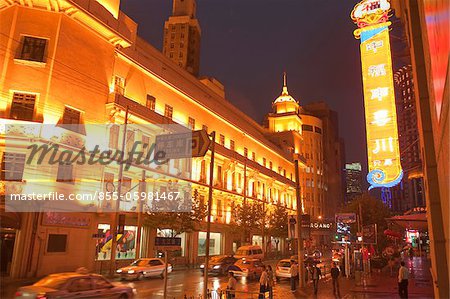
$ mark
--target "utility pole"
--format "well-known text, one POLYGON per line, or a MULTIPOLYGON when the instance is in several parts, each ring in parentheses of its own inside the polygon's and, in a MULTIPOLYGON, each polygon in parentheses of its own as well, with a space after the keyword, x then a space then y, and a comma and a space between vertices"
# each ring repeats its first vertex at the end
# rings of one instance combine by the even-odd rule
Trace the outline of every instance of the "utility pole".
POLYGON ((295 168, 296 190, 297 214, 297 221, 298 243, 298 250, 299 272, 299 287, 304 289, 305 285, 305 281, 304 258, 303 248, 302 227, 302 212, 301 193, 300 184, 299 165, 298 160, 295 160, 295 168))
MULTIPOLYGON (((138 215, 137 220, 137 229, 136 242, 135 259, 139 259, 141 255, 141 242, 142 216, 143 200, 147 199, 143 196, 139 196, 139 201, 137 207, 137 211, 138 215)), ((145 191, 146 193, 146 171, 142 169, 142 175, 139 187, 139 194, 142 195, 145 191)))
POLYGON ((119 214, 120 204, 121 191, 123 171, 123 161, 125 157, 125 149, 126 141, 128 116, 129 112, 129 108, 127 105, 126 110, 124 124, 124 131, 122 140, 121 151, 121 155, 119 163, 118 186, 117 191, 117 195, 116 205, 114 213, 113 224, 110 228, 112 237, 111 241, 110 271, 111 278, 115 273, 115 267, 117 243, 117 230, 119 214))
POLYGON ((210 238, 211 216, 211 212, 213 192, 214 165, 215 143, 215 136, 216 132, 214 130, 210 135, 212 140, 210 145, 211 155, 210 168, 209 189, 208 204, 207 221, 207 225, 206 240, 205 244, 206 248, 205 247, 204 279, 203 294, 203 298, 208 298, 208 278, 209 256, 210 238))

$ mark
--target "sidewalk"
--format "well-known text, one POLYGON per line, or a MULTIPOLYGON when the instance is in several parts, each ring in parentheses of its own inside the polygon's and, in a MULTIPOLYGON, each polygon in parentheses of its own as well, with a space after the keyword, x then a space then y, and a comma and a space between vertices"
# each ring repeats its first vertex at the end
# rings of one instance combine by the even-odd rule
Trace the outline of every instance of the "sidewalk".
MULTIPOLYGON (((430 270, 430 262, 425 258, 415 257, 411 260, 409 259, 405 260, 406 266, 410 272, 410 277, 408 287, 409 298, 434 298, 432 280, 430 270)), ((381 273, 372 273, 370 277, 365 278, 362 282, 362 285, 353 287, 351 291, 355 293, 360 293, 378 295, 384 295, 387 297, 393 297, 398 295, 397 275, 399 269, 395 269, 391 277, 389 269, 385 268, 381 273)))

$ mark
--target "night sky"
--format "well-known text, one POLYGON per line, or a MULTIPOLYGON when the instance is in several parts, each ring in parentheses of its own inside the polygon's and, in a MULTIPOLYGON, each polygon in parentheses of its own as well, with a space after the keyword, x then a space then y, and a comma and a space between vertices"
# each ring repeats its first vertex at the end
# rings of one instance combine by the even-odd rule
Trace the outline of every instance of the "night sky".
MULTIPOLYGON (((227 99, 261 124, 264 117, 271 109, 271 102, 281 93, 282 72, 287 71, 289 92, 302 104, 320 100, 324 101, 339 114, 340 134, 345 140, 347 162, 360 161, 367 170, 367 163, 359 41, 354 38, 353 31, 356 27, 350 19, 350 13, 357 0, 197 0, 197 15, 202 29, 200 75, 215 77, 225 85, 227 99)), ((139 35, 157 48, 162 49, 164 21, 169 17, 172 7, 172 0, 122 0, 122 10, 137 22, 139 35)))

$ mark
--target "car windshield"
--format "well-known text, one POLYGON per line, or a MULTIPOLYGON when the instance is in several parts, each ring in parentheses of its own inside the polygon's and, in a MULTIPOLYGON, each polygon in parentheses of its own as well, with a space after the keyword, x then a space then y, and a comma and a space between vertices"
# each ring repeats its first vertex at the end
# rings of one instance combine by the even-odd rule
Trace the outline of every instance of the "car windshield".
POLYGON ((279 267, 290 267, 291 265, 292 264, 288 261, 280 261, 279 263, 279 267))
POLYGON ((62 285, 66 283, 67 279, 67 277, 61 276, 55 276, 51 275, 53 276, 48 276, 40 280, 33 285, 37 286, 44 287, 55 289, 57 289, 61 288, 62 285))
POLYGON ((240 256, 244 255, 248 255, 248 250, 247 250, 239 249, 241 250, 237 250, 236 255, 240 256))
POLYGON ((129 266, 144 266, 148 264, 148 260, 144 260, 140 259, 135 261, 129 266))

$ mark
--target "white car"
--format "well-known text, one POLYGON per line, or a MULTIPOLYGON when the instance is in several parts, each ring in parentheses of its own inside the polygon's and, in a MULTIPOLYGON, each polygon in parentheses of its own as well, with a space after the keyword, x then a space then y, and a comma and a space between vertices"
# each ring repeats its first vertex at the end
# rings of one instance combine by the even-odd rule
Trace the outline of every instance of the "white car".
POLYGON ((292 264, 291 260, 289 259, 281 259, 277 264, 275 274, 277 281, 281 278, 291 278, 290 268, 292 264))
MULTIPOLYGON (((151 277, 160 276, 162 279, 165 275, 165 265, 164 261, 158 258, 142 258, 135 261, 131 264, 129 266, 118 269, 116 272, 120 277, 122 279, 141 279, 145 277, 151 277)), ((168 263, 167 273, 172 273, 172 265, 168 263)))

